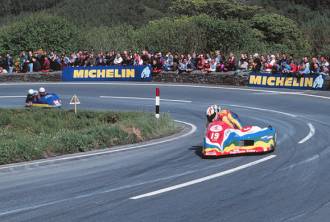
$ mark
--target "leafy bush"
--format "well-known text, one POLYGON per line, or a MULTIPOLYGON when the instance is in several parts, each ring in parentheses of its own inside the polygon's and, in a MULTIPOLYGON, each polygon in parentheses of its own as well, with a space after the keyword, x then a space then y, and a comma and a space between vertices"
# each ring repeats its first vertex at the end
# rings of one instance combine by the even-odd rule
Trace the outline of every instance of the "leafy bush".
POLYGON ((22 20, 3 27, 0 30, 0 51, 12 51, 16 53, 22 50, 36 50, 38 49, 63 51, 64 50, 73 50, 78 48, 81 44, 82 39, 78 29, 71 23, 61 17, 48 15, 48 14, 41 13, 32 15, 22 20))

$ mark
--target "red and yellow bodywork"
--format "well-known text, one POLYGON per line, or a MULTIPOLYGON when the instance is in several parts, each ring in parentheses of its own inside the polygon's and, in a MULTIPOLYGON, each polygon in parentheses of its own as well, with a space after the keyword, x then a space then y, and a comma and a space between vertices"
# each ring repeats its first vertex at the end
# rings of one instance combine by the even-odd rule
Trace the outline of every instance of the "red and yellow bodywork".
POLYGON ((218 121, 218 122, 209 123, 204 140, 204 144, 202 154, 204 157, 219 156, 233 155, 237 154, 260 153, 264 153, 269 152, 274 150, 276 145, 276 132, 274 128, 270 127, 266 128, 262 128, 255 126, 244 127, 240 130, 229 127, 226 123, 218 121))

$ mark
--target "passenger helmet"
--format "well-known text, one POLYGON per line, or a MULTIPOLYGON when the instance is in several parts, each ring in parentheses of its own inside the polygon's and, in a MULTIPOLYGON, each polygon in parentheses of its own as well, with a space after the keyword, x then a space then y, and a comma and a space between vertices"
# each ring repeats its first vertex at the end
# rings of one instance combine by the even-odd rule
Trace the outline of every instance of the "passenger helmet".
POLYGON ((45 93, 46 92, 45 88, 41 87, 39 89, 39 93, 45 93))
POLYGON ((34 94, 34 90, 33 89, 29 89, 28 91, 28 95, 33 95, 34 94))

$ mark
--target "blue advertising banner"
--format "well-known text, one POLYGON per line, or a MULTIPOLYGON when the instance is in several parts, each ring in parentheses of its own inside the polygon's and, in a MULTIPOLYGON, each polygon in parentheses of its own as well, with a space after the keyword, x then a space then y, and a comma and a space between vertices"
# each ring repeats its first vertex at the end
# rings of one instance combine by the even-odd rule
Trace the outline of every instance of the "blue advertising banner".
POLYGON ((258 73, 250 73, 249 78, 249 86, 259 87, 282 88, 300 89, 305 90, 323 90, 325 86, 325 76, 321 74, 306 75, 302 75, 301 77, 283 74, 258 73))
POLYGON ((62 75, 62 80, 65 81, 151 81, 152 79, 151 70, 151 66, 97 66, 93 67, 68 67, 63 70, 62 75))

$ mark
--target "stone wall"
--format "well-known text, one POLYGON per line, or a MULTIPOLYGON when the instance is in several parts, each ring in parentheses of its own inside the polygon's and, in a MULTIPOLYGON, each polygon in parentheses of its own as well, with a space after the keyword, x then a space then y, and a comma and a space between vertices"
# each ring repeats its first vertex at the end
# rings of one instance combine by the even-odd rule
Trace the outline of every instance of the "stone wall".
POLYGON ((50 73, 33 73, 25 74, 21 73, 17 74, 6 74, 0 75, 0 82, 57 82, 61 81, 62 73, 63 72, 54 72, 50 73))
POLYGON ((326 79, 325 85, 325 89, 330 91, 330 76, 327 76, 326 79))
POLYGON ((207 74, 201 73, 186 73, 178 74, 175 72, 165 72, 167 73, 163 73, 155 74, 153 76, 153 81, 156 82, 161 82, 168 83, 166 82, 177 83, 186 83, 205 84, 226 85, 243 86, 247 85, 248 81, 248 76, 244 75, 237 75, 232 72, 224 73, 205 73, 207 74))

